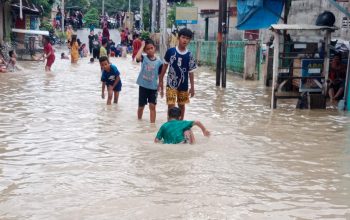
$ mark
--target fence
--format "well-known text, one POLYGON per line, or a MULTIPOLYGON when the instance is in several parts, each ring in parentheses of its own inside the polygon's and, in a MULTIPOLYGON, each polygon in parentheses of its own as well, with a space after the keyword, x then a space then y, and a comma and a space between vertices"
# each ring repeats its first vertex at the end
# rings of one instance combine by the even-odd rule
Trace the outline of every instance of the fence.
MULTIPOLYGON (((197 58, 199 63, 210 66, 215 66, 217 57, 217 41, 192 41, 189 46, 189 50, 194 54, 197 54, 197 58)), ((244 52, 245 42, 239 41, 229 41, 227 47, 227 69, 234 72, 243 73, 244 71, 244 52)))

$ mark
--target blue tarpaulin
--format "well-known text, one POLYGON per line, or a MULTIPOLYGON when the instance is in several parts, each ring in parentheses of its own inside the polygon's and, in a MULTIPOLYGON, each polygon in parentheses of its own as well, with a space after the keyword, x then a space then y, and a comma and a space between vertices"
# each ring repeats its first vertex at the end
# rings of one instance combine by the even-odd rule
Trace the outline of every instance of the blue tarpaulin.
POLYGON ((273 24, 277 24, 283 9, 284 4, 284 0, 238 0, 237 3, 238 19, 236 28, 240 30, 254 30, 268 28, 273 24))

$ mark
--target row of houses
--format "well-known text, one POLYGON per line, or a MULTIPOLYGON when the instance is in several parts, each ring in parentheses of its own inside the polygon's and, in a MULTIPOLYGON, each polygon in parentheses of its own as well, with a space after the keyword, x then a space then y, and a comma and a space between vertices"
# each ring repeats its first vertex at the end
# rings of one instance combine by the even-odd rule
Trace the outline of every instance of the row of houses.
MULTIPOLYGON (((288 17, 288 23, 293 24, 315 24, 318 15, 327 10, 335 14, 336 20, 335 26, 339 27, 339 30, 334 33, 332 37, 348 40, 350 39, 350 21, 348 17, 331 3, 332 0, 291 0, 291 5, 288 17)), ((219 6, 219 1, 215 0, 189 0, 187 1, 193 3, 195 7, 198 7, 199 16, 197 25, 189 25, 189 27, 195 31, 196 37, 198 39, 204 39, 205 37, 206 21, 209 21, 209 40, 216 40, 216 36, 218 29, 218 18, 217 18, 219 6)), ((229 29, 230 33, 228 37, 231 40, 242 40, 248 36, 249 38, 249 34, 244 35, 244 31, 239 31, 235 28, 237 23, 237 0, 228 0, 229 21, 229 29)), ((350 0, 335 0, 340 6, 349 11, 350 7, 350 0)), ((264 35, 268 40, 269 30, 260 30, 260 35, 264 35)), ((254 35, 256 32, 250 32, 254 35)), ((259 31, 257 31, 258 35, 259 31)))
POLYGON ((23 0, 21 5, 19 0, 14 0, 10 1, 6 0, 0 0, 0 43, 2 46, 5 42, 9 42, 11 39, 12 28, 32 30, 35 30, 39 28, 40 20, 43 11, 41 7, 38 6, 27 0, 23 0), (22 8, 22 13, 20 12, 20 8, 22 8))

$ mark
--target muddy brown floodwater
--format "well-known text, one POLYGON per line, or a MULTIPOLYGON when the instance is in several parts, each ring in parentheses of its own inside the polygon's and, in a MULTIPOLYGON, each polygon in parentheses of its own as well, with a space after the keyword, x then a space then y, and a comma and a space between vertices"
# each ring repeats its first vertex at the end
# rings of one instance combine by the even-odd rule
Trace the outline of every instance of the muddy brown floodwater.
POLYGON ((22 62, 25 71, 0 75, 0 219, 6 220, 21 219, 173 219, 350 219, 350 148, 349 115, 332 109, 324 110, 295 110, 294 105, 287 103, 281 104, 279 109, 271 111, 269 105, 269 93, 260 82, 244 81, 229 74, 227 89, 215 88, 215 73, 202 67, 196 74, 196 96, 192 98, 185 119, 201 120, 213 134, 210 138, 203 137, 198 128, 193 129, 198 140, 196 145, 165 145, 152 143, 157 130, 166 119, 166 107, 164 99, 160 99, 157 108, 158 117, 155 125, 149 124, 149 111, 145 110, 143 121, 137 121, 138 88, 135 83, 139 67, 128 58, 111 59, 120 68, 123 87, 118 105, 106 106, 105 100, 100 99, 100 73, 98 63, 90 64, 86 58, 71 66, 70 61, 57 59, 52 73, 45 73, 43 63, 22 62))

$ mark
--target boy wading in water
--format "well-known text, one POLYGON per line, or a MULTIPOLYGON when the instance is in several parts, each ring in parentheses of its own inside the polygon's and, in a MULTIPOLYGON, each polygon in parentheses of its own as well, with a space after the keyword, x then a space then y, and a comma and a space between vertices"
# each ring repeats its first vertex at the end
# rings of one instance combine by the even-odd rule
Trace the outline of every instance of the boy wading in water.
POLYGON ((141 42, 141 47, 136 55, 136 62, 142 62, 141 70, 137 79, 137 83, 139 86, 139 105, 137 113, 138 115, 138 119, 142 119, 144 108, 149 102, 150 116, 150 122, 155 124, 156 116, 157 93, 158 83, 158 76, 160 72, 162 65, 162 61, 155 56, 155 46, 154 42, 150 39, 141 42), (147 55, 142 55, 143 50, 147 55))
POLYGON ((120 73, 115 65, 109 63, 108 57, 104 56, 99 58, 99 60, 102 71, 102 75, 101 79, 102 83, 102 92, 101 96, 103 100, 105 97, 105 88, 107 85, 108 96, 107 101, 107 105, 111 105, 112 99, 114 94, 114 103, 118 104, 119 92, 121 91, 122 83, 120 79, 120 73))
POLYGON ((210 133, 204 126, 201 122, 197 121, 190 121, 180 120, 181 111, 178 107, 174 107, 169 109, 168 114, 169 121, 162 125, 158 132, 154 142, 158 143, 163 141, 164 144, 171 144, 186 143, 195 144, 195 138, 193 133, 191 129, 194 125, 198 126, 202 131, 204 136, 209 137, 210 133))
POLYGON ((190 42, 192 38, 193 34, 191 30, 185 28, 180 30, 178 34, 179 42, 178 47, 168 49, 166 53, 164 58, 165 62, 163 65, 162 71, 159 77, 159 85, 158 87, 161 93, 162 97, 164 93, 163 78, 169 65, 169 71, 167 77, 166 95, 166 99, 168 107, 168 110, 175 106, 177 101, 178 106, 181 110, 180 120, 184 120, 185 110, 185 104, 189 103, 189 94, 192 98, 195 94, 194 83, 194 76, 193 72, 197 67, 195 60, 191 52, 187 50, 187 46, 190 42), (189 90, 188 81, 188 77, 190 80, 191 87, 189 90))

